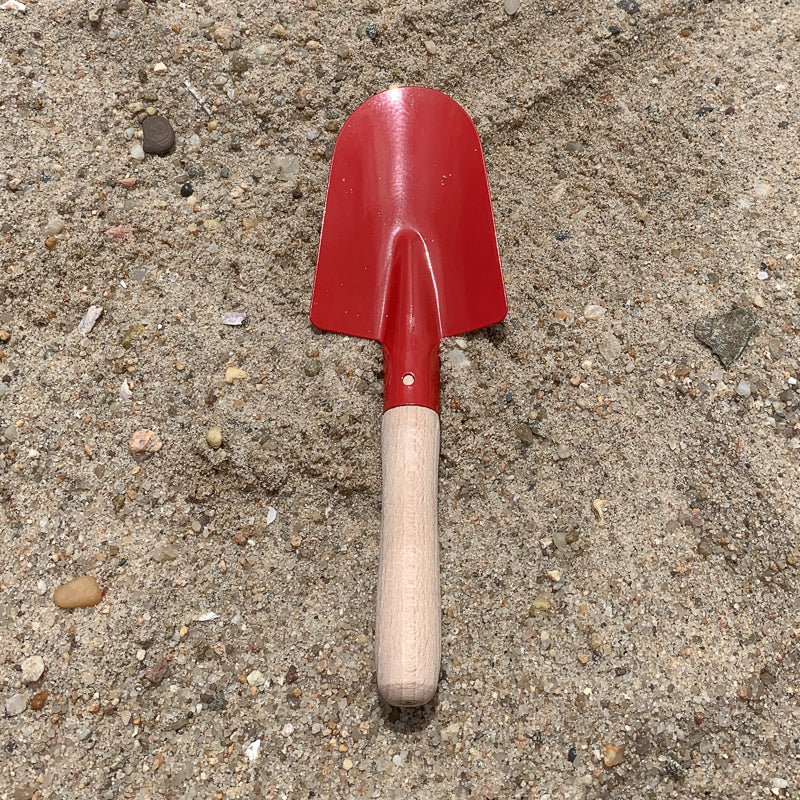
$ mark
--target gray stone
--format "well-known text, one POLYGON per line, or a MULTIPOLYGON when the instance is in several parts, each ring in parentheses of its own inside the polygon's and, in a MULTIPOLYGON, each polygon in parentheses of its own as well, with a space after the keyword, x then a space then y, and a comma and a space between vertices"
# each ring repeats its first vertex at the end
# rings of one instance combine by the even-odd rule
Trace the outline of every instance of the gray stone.
POLYGON ((751 311, 734 305, 730 310, 718 315, 705 317, 696 323, 694 332, 697 339, 712 350, 726 368, 730 366, 742 353, 755 327, 756 317, 751 311))
POLYGON ((611 363, 619 357, 622 351, 622 344, 613 333, 605 333, 600 336, 598 342, 598 351, 601 356, 607 363, 611 363))
POLYGON ((44 235, 49 236, 54 236, 59 234, 64 230, 65 224, 63 220, 56 216, 49 219, 43 230, 44 235))
POLYGON ((7 699, 5 706, 5 711, 8 716, 16 716, 22 713, 27 708, 27 697, 20 693, 16 693, 7 699))
POLYGON ((287 181, 299 172, 300 166, 300 162, 298 156, 280 156, 275 159, 274 164, 277 180, 287 181))
POLYGON ((464 353, 458 348, 454 348, 448 352, 447 358, 455 368, 465 368, 470 366, 470 362, 464 353))

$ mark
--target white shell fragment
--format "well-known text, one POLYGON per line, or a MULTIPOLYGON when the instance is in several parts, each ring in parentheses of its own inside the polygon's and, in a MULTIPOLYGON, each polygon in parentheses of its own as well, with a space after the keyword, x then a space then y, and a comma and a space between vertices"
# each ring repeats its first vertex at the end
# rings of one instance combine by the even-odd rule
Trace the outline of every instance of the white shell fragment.
POLYGON ((246 312, 242 311, 233 311, 227 312, 223 315, 223 324, 231 326, 239 326, 244 322, 247 316, 246 312))
POLYGON ((268 509, 266 520, 266 524, 269 525, 275 521, 277 517, 277 510, 270 506, 268 509))
POLYGON ((212 621, 218 619, 219 615, 214 612, 205 612, 201 614, 196 618, 198 622, 212 621))
POLYGON ((244 754, 247 759, 252 762, 258 758, 261 745, 261 739, 257 739, 248 745, 245 749, 244 754))
POLYGON ((100 306, 91 305, 86 312, 83 318, 77 327, 77 331, 79 334, 84 336, 89 334, 92 330, 95 324, 103 312, 103 308, 100 306))
POLYGON ((18 0, 6 0, 1 6, 0 4, 0 9, 5 10, 9 10, 22 12, 26 12, 26 7, 22 2, 18 2, 18 0))
POLYGON ((123 402, 129 402, 132 398, 132 393, 126 378, 120 387, 119 393, 120 397, 123 402))

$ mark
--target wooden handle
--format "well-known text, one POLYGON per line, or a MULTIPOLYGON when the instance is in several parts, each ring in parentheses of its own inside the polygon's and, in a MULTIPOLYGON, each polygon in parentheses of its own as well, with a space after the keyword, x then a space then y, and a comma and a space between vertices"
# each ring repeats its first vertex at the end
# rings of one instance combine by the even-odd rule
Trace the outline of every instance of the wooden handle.
POLYGON ((419 706, 429 701, 436 692, 441 658, 441 622, 437 520, 438 463, 440 418, 434 410, 420 406, 398 406, 384 412, 382 426, 383 496, 377 599, 376 637, 376 661, 378 688, 384 699, 393 706, 419 706))

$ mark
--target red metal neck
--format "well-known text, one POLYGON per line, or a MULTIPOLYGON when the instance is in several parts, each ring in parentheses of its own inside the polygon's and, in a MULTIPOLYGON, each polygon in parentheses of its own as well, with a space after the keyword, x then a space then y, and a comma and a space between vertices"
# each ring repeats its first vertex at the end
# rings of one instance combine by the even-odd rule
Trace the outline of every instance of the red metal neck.
POLYGON ((381 334, 384 356, 384 410, 403 405, 423 406, 439 412, 439 342, 441 335, 441 327, 437 289, 426 246, 419 234, 414 231, 401 231, 396 236, 393 243, 381 334))

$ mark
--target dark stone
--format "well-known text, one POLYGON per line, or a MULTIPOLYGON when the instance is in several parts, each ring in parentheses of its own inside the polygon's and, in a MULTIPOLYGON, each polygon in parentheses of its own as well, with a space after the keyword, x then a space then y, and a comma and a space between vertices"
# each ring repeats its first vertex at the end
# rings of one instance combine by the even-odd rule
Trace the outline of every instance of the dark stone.
POLYGON ((714 111, 714 108, 710 106, 702 106, 696 113, 698 117, 704 116, 714 111))
POLYGON ((633 15, 639 12, 640 8, 640 4, 634 0, 620 0, 616 5, 627 13, 633 15))
POLYGON ((173 129, 167 119, 159 115, 153 115, 145 118, 142 123, 143 137, 143 141, 142 145, 144 152, 161 156, 165 155, 171 150, 175 143, 175 134, 173 129))
POLYGON ((167 673, 169 668, 169 663, 166 659, 162 657, 145 672, 144 676, 152 685, 156 686, 160 685, 167 673))
POLYGON ((189 197, 195 192, 191 184, 187 182, 181 186, 180 193, 182 197, 189 197))
POLYGON ((703 344, 709 347, 720 360, 725 367, 729 367, 742 353, 752 333, 756 323, 756 316, 748 310, 734 305, 729 311, 718 315, 705 317, 696 323, 694 332, 697 339, 703 344))
POLYGON ((572 763, 576 760, 577 756, 577 749, 573 746, 569 748, 567 756, 568 760, 572 763))

